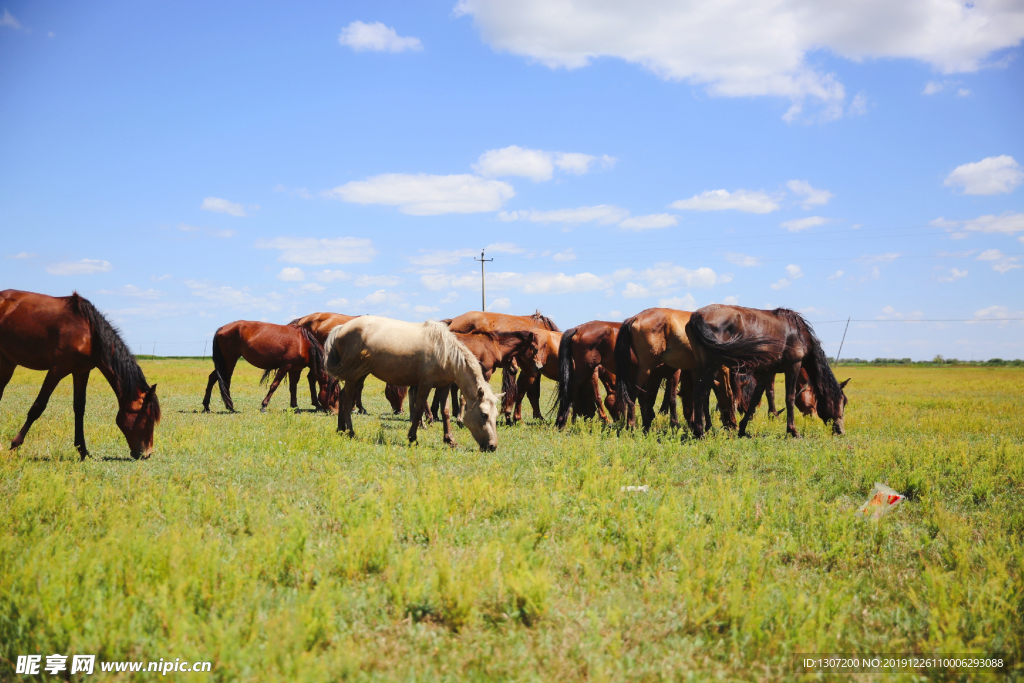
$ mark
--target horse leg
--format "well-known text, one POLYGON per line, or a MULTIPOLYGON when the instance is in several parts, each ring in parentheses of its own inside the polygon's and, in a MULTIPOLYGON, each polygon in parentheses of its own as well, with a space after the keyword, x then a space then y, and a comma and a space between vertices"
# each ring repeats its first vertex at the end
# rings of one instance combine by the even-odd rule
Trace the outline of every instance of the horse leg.
POLYGON ((12 441, 11 450, 16 449, 22 445, 27 434, 32 424, 38 419, 45 409, 52 393, 65 375, 61 375, 56 371, 51 369, 47 373, 37 398, 29 409, 26 421, 22 428, 12 441))
POLYGON ((454 439, 451 423, 451 412, 449 406, 449 396, 455 385, 451 384, 446 387, 438 388, 435 392, 435 402, 440 395, 441 405, 441 417, 443 422, 444 438, 443 436, 444 443, 452 447, 456 447, 457 445, 454 439))
POLYGON ((436 421, 440 418, 443 406, 442 401, 447 401, 448 391, 446 388, 443 392, 441 388, 437 388, 434 392, 433 402, 432 400, 429 411, 432 419, 436 421))
POLYGON ((691 431, 695 431, 693 426, 694 422, 694 387, 693 372, 687 371, 680 374, 677 396, 681 399, 683 410, 683 415, 686 422, 691 431))
POLYGON ((354 406, 358 409, 358 413, 364 415, 369 414, 367 410, 363 407, 362 396, 365 380, 365 376, 358 380, 358 382, 355 388, 354 399, 354 406))
POLYGON ((679 388, 681 380, 681 372, 677 371, 667 379, 665 395, 662 408, 663 413, 667 404, 670 420, 670 427, 673 429, 679 429, 679 422, 677 409, 679 388))
POLYGON ((211 399, 212 391, 217 382, 217 371, 215 370, 209 374, 208 384, 203 401, 203 412, 206 413, 210 412, 209 406, 211 399))
MULTIPOLYGON (((301 376, 302 367, 298 367, 289 371, 288 373, 289 377, 290 407, 294 410, 298 409, 297 398, 297 390, 298 382, 301 376)), ((317 405, 315 399, 313 402, 314 407, 317 405)))
POLYGON ((349 437, 354 437, 354 431, 351 414, 360 382, 346 381, 340 397, 338 417, 338 426, 337 431, 347 433, 349 437))
POLYGON ((260 412, 265 412, 273 394, 278 387, 284 376, 288 371, 287 367, 283 367, 278 369, 277 373, 269 388, 269 390, 266 396, 262 402, 260 412))
POLYGON ((312 369, 311 368, 307 374, 307 378, 309 386, 312 406, 315 410, 320 411, 325 410, 325 407, 321 405, 317 395, 317 382, 313 375, 312 369))
POLYGON ((795 427, 795 416, 794 409, 795 405, 796 387, 800 372, 801 364, 799 361, 794 364, 785 370, 786 403, 787 419, 787 434, 795 438, 799 438, 800 436, 795 427))
POLYGON ((643 431, 645 433, 649 432, 656 415, 654 406, 656 401, 661 382, 660 378, 651 376, 643 386, 643 390, 639 398, 643 431))
POLYGON ((408 439, 411 444, 416 442, 417 438, 417 431, 421 421, 424 412, 427 407, 428 400, 430 392, 428 388, 421 391, 417 390, 415 400, 411 400, 410 405, 412 412, 412 416, 411 425, 408 434, 408 439))
POLYGON ((15 370, 16 366, 13 361, 0 354, 0 400, 2 398, 5 388, 11 379, 15 370))
POLYGON ((771 381, 766 388, 765 392, 768 408, 769 416, 774 418, 781 414, 782 410, 776 410, 774 384, 774 375, 771 381))
POLYGON ((527 396, 531 404, 534 419, 543 420, 543 414, 540 408, 541 377, 539 373, 535 377, 528 391, 527 396))
POLYGON ((82 372, 77 372, 73 374, 73 400, 75 420, 75 432, 74 445, 83 460, 88 456, 88 453, 84 436, 84 419, 88 380, 91 371, 87 370, 82 372))
POLYGON ((611 421, 605 411, 602 400, 600 391, 601 387, 601 383, 598 371, 595 369, 591 379, 591 386, 593 393, 593 398, 595 405, 597 414, 604 424, 610 424, 611 421))
MULTIPOLYGON (((765 381, 763 377, 759 376, 755 376, 754 380, 756 383, 754 391, 751 397, 751 405, 756 406, 760 400, 765 389, 765 381)), ((748 423, 754 417, 755 409, 748 409, 739 424, 738 433, 738 437, 747 437, 751 436, 746 431, 748 423)))
POLYGON ((453 383, 450 387, 450 406, 452 415, 460 425, 462 422, 462 416, 460 392, 458 386, 453 383))
POLYGON ((705 432, 705 406, 709 401, 709 396, 714 379, 715 367, 707 368, 702 371, 694 370, 694 389, 693 394, 694 415, 692 427, 695 438, 702 438, 705 432))

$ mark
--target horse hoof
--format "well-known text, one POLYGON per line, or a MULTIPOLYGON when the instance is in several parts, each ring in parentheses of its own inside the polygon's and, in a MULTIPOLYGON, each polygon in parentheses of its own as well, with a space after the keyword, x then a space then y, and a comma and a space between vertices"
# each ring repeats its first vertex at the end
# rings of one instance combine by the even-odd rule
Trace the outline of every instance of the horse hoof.
POLYGON ((202 409, 201 413, 209 413, 211 412, 208 406, 204 406, 203 411, 202 409))
POLYGON ((267 408, 266 406, 262 406, 260 410, 261 413, 265 413, 267 412, 267 408))

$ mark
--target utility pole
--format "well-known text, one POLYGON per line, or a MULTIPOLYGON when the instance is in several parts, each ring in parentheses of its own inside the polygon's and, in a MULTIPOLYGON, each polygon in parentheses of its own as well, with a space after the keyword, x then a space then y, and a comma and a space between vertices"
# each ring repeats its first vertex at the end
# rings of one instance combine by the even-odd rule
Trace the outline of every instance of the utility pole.
POLYGON ((482 306, 482 311, 486 312, 485 278, 485 262, 493 261, 495 259, 484 259, 484 249, 481 249, 481 258, 473 260, 481 262, 481 284, 482 306))
POLYGON ((848 316, 848 320, 844 329, 844 332, 839 349, 839 350, 835 359, 835 365, 838 366, 839 360, 841 353, 842 347, 845 341, 845 337, 847 332, 851 317, 853 316, 849 317, 848 316))

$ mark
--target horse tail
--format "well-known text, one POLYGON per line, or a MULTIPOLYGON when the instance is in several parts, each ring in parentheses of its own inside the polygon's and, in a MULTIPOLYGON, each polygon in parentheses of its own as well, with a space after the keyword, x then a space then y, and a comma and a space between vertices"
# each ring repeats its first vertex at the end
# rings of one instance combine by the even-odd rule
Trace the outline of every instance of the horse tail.
POLYGON ((302 327, 298 328, 306 339, 309 345, 309 364, 310 370, 321 384, 326 383, 325 358, 326 353, 324 348, 309 329, 302 327))
POLYGON ((570 389, 573 382, 574 366, 572 355, 572 340, 577 332, 577 328, 571 328, 562 335, 559 346, 558 381, 558 389, 556 401, 557 415, 556 423, 560 426, 564 426, 567 421, 572 402, 570 394, 570 389))
POLYGON ((726 341, 720 340, 714 331, 707 322, 701 312, 693 312, 686 327, 687 335, 691 342, 701 348, 709 355, 725 363, 736 366, 745 365, 755 367, 768 364, 776 360, 785 343, 771 337, 758 335, 738 336, 726 341))
POLYGON ((804 357, 802 365, 807 371, 808 377, 816 395, 818 414, 823 420, 833 419, 838 415, 844 399, 842 389, 829 364, 828 359, 820 342, 810 325, 803 316, 793 311, 786 311, 792 320, 807 333, 810 353, 804 357))
POLYGON ((632 327, 636 318, 629 318, 621 325, 615 345, 614 351, 617 373, 617 391, 625 409, 633 408, 635 402, 635 386, 638 369, 633 360, 633 352, 632 327))
POLYGON ((218 386, 225 406, 228 410, 234 412, 234 408, 233 401, 230 394, 230 379, 227 375, 225 358, 220 348, 219 341, 219 336, 220 330, 218 330, 214 337, 212 345, 212 359, 214 364, 217 377, 218 386))
POLYGON ((676 401, 678 392, 679 381, 675 380, 675 373, 665 379, 665 390, 662 403, 659 410, 659 414, 666 414, 670 413, 676 401))
POLYGON ((269 379, 272 374, 278 369, 276 368, 272 368, 264 371, 264 372, 260 379, 259 384, 261 386, 265 385, 269 379))

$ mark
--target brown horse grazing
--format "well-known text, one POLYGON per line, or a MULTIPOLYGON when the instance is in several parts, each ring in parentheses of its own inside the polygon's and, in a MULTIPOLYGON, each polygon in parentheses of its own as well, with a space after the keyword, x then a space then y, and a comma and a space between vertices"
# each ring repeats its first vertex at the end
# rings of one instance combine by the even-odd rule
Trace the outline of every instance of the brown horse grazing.
MULTIPOLYGON (((621 323, 594 320, 565 331, 559 344, 559 359, 556 427, 562 428, 566 425, 571 411, 591 418, 595 412, 606 425, 610 421, 602 406, 600 391, 601 379, 599 369, 603 367, 610 384, 614 386, 616 370, 614 355, 614 349, 621 323)), ((612 404, 618 405, 614 398, 612 404)))
POLYGON ((532 362, 521 366, 519 375, 515 384, 515 393, 514 410, 505 409, 506 424, 512 425, 521 420, 523 398, 528 398, 533 410, 533 418, 543 420, 543 415, 540 406, 541 375, 558 382, 559 376, 559 366, 558 351, 562 335, 561 332, 536 328, 532 331, 538 336, 539 340, 536 354, 532 362))
MULTIPOLYGON (((739 372, 733 372, 733 391, 736 401, 737 411, 744 415, 755 410, 759 404, 751 405, 757 384, 756 379, 753 375, 739 372)), ((817 415, 816 404, 816 397, 810 384, 806 369, 802 368, 798 379, 795 402, 795 406, 803 415, 808 417, 817 415)), ((765 389, 764 393, 768 406, 768 413, 770 417, 777 417, 783 410, 776 410, 774 398, 774 374, 765 389)))
MULTIPOLYGON (((333 328, 342 325, 357 316, 328 312, 317 312, 290 321, 288 324, 309 330, 320 344, 324 347, 328 335, 333 328)), ((323 407, 333 414, 337 412, 340 399, 340 386, 330 378, 327 394, 327 400, 323 403, 323 407)), ((361 414, 369 414, 362 404, 362 386, 356 393, 356 409, 361 414)), ((403 391, 402 397, 403 401, 405 394, 403 391)))
MULTIPOLYGON (((751 405, 756 406, 775 374, 782 371, 785 375, 787 416, 787 434, 798 437, 793 418, 800 369, 806 369, 809 384, 815 395, 818 415, 827 425, 831 420, 834 434, 844 434, 844 412, 847 401, 842 385, 836 380, 820 343, 809 324, 799 313, 782 307, 771 311, 724 305, 712 305, 700 309, 691 316, 686 329, 698 358, 698 366, 694 374, 694 390, 697 397, 702 397, 709 389, 715 370, 723 364, 743 368, 754 375, 757 381, 751 405)), ((746 436, 746 427, 753 414, 753 409, 743 417, 739 427, 739 436, 746 436)), ((701 411, 701 403, 698 399, 697 410, 701 411)))
MULTIPOLYGON (((644 430, 649 430, 654 417, 654 404, 660 380, 656 371, 663 365, 662 373, 672 373, 680 369, 683 376, 697 368, 697 360, 686 331, 686 324, 692 314, 688 312, 665 308, 650 308, 624 321, 616 341, 615 356, 618 378, 617 387, 619 398, 628 409, 639 397, 644 430), (648 384, 654 378, 654 384, 648 384)), ((731 382, 724 371, 715 371, 722 380, 715 387, 721 419, 724 427, 728 429, 735 428, 736 424, 731 382)), ((703 420, 704 410, 697 411, 697 396, 692 395, 686 385, 693 382, 680 382, 686 420, 694 434, 703 433, 703 424, 699 433, 695 423, 698 413, 703 420)), ((634 426, 631 413, 627 411, 627 426, 634 426)))
POLYGON ((265 412, 273 394, 285 375, 289 374, 290 408, 297 408, 297 386, 303 368, 310 367, 309 382, 311 401, 315 409, 323 410, 327 399, 328 378, 324 368, 324 349, 309 330, 301 327, 251 321, 236 321, 219 328, 215 334, 212 346, 214 371, 210 373, 203 403, 204 412, 208 412, 213 386, 218 384, 224 404, 229 411, 235 412, 230 392, 231 376, 240 356, 252 365, 265 371, 260 381, 261 386, 276 369, 277 372, 261 405, 261 412, 265 412), (316 384, 320 383, 320 396, 317 395, 316 384))
MULTIPOLYGON (((489 312, 471 311, 451 319, 441 320, 452 332, 461 333, 492 332, 507 332, 537 329, 559 332, 558 326, 549 318, 536 311, 532 315, 520 316, 489 312)), ((503 370, 502 387, 516 387, 516 373, 514 368, 506 366, 503 370)), ((513 404, 517 397, 515 391, 505 391, 502 410, 507 420, 513 404)), ((535 392, 539 398, 539 384, 535 392)))
MULTIPOLYGON (((514 358, 521 367, 536 366, 536 359, 541 350, 541 338, 536 330, 523 330, 511 332, 477 333, 470 334, 453 333, 478 360, 485 380, 489 380, 498 367, 507 368, 514 358)), ((459 402, 458 386, 453 385, 436 389, 431 410, 435 420, 440 413, 449 395, 452 399, 452 414, 459 418, 461 412, 459 402)), ((515 384, 507 385, 503 386, 503 392, 514 391, 515 384)), ((508 382, 511 378, 511 373, 503 373, 503 381, 508 382)))
POLYGON ((98 369, 113 389, 119 404, 116 423, 126 437, 133 459, 147 458, 152 454, 154 426, 160 421, 161 413, 155 385, 148 385, 142 370, 114 327, 89 301, 75 293, 68 297, 56 297, 15 290, 0 291, 0 399, 17 365, 47 372, 38 396, 29 410, 26 422, 12 442, 12 451, 22 445, 31 426, 44 411, 52 393, 61 380, 69 374, 73 376, 73 401, 75 417, 74 445, 83 461, 88 454, 83 427, 88 378, 93 367, 98 369))
MULTIPOLYGON (((409 391, 409 387, 391 385, 387 384, 385 387, 385 397, 391 405, 393 415, 401 414, 403 410, 403 404, 409 391)), ((358 395, 356 399, 358 406, 358 395)))

